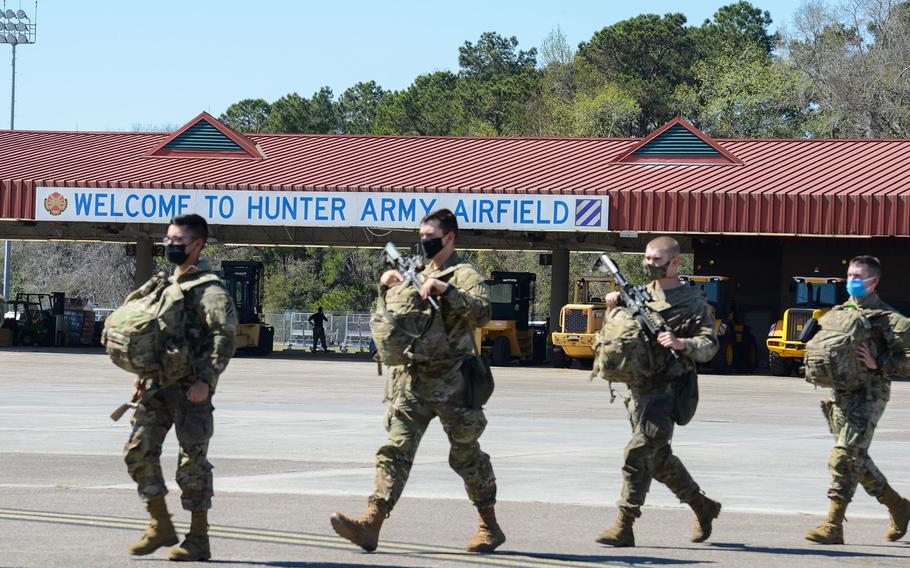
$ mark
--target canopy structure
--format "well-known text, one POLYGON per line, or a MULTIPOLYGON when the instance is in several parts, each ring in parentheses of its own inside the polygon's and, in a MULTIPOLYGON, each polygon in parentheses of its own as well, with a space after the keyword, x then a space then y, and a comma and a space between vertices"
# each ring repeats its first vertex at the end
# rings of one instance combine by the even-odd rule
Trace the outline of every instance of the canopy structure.
MULTIPOLYGON (((174 133, 0 131, 0 239, 95 240, 138 243, 143 266, 150 266, 151 245, 174 215, 195 211, 209 219, 213 240, 224 243, 290 246, 381 246, 388 240, 409 243, 421 216, 433 208, 450 207, 463 227, 459 245, 469 248, 553 250, 555 292, 568 291, 568 251, 639 250, 653 234, 674 234, 697 259, 729 274, 773 273, 783 284, 806 263, 817 270, 842 272, 845 251, 883 248, 897 253, 910 235, 910 140, 802 139, 712 139, 679 117, 642 139, 515 138, 244 134, 235 131, 203 112, 174 133), (749 263, 750 254, 765 260, 749 263)), ((899 290, 910 291, 910 281, 901 283, 899 290)))

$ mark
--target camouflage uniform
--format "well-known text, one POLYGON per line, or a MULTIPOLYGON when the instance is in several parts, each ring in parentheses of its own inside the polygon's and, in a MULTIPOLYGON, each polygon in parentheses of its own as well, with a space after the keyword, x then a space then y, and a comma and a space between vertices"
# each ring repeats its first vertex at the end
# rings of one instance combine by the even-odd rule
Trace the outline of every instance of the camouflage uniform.
POLYGON ((873 497, 881 499, 887 485, 887 480, 868 455, 874 432, 890 397, 890 374, 910 375, 910 361, 906 353, 910 348, 910 320, 900 315, 880 299, 874 291, 860 299, 850 298, 846 304, 856 304, 860 309, 880 310, 888 312, 885 316, 869 318, 873 328, 872 354, 876 357, 881 369, 866 388, 855 391, 833 391, 833 399, 824 401, 822 406, 836 443, 830 455, 828 466, 833 479, 828 494, 829 499, 847 503, 851 501, 858 483, 873 497))
MULTIPOLYGON (((201 511, 210 509, 213 492, 211 466, 207 459, 208 442, 213 433, 212 398, 219 378, 234 352, 234 343, 237 321, 233 300, 218 282, 196 286, 188 291, 184 301, 187 311, 186 337, 191 349, 194 372, 176 380, 162 381, 160 377, 142 379, 147 390, 132 419, 132 432, 124 450, 124 458, 131 476, 137 483, 139 495, 144 501, 165 495, 167 491, 160 464, 162 445, 169 430, 174 424, 180 448, 176 478, 182 492, 182 506, 188 511, 201 511), (210 387, 209 397, 201 403, 190 402, 186 397, 187 390, 198 379, 205 381, 210 387)), ((204 259, 179 277, 170 277, 170 283, 185 282, 211 273, 211 263, 204 259)))
POLYGON ((687 285, 668 290, 661 289, 652 282, 648 287, 654 301, 649 305, 661 313, 676 336, 686 341, 686 348, 678 362, 674 362, 661 379, 642 386, 630 387, 625 401, 634 434, 626 447, 623 474, 624 481, 621 498, 617 505, 623 515, 634 517, 640 516, 652 478, 664 483, 682 502, 689 503, 700 493, 700 489, 682 463, 672 452, 671 443, 675 423, 673 414, 679 380, 689 374, 695 374, 695 363, 711 361, 718 348, 714 315, 702 292, 687 285))
MULTIPOLYGON (((445 264, 434 270, 429 268, 424 273, 425 277, 432 278, 449 269, 454 270, 448 279, 449 289, 439 297, 440 310, 425 336, 440 334, 447 338, 447 350, 439 353, 434 361, 396 368, 393 372, 389 407, 383 423, 390 437, 377 451, 377 467, 372 500, 382 501, 392 509, 399 498, 406 483, 422 436, 433 418, 438 416, 450 443, 449 465, 463 478, 468 496, 478 508, 495 505, 496 491, 495 479, 489 456, 481 450, 478 441, 487 423, 483 411, 465 407, 466 384, 461 368, 464 359, 475 352, 474 329, 490 320, 490 304, 489 293, 483 277, 470 265, 453 254, 445 264)), ((379 294, 385 294, 387 288, 381 286, 379 294)))

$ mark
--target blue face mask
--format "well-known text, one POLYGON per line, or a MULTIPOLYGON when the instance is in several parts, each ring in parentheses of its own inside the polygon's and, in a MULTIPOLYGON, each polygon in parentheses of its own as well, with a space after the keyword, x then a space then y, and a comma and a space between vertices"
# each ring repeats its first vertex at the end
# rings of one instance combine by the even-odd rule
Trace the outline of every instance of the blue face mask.
POLYGON ((849 279, 846 284, 846 288, 849 295, 856 298, 861 298, 865 296, 868 292, 865 284, 865 280, 859 279, 849 279))

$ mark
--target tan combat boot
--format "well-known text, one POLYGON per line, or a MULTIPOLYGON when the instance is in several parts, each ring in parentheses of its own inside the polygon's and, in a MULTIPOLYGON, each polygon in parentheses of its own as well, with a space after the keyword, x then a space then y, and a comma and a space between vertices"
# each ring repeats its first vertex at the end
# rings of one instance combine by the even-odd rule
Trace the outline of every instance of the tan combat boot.
POLYGON ((718 517, 721 511, 721 503, 715 501, 707 497, 703 494, 699 494, 695 499, 688 503, 696 516, 696 522, 690 540, 697 543, 703 542, 709 538, 712 532, 712 524, 714 519, 718 517))
POLYGON ((204 561, 209 560, 211 556, 208 532, 207 511, 193 511, 192 514, 190 530, 183 542, 180 546, 176 546, 168 550, 168 559, 172 561, 204 561))
POLYGON ((355 520, 337 512, 331 517, 331 525, 337 534, 357 545, 367 552, 373 552, 377 549, 379 532, 384 521, 390 514, 391 508, 386 501, 370 499, 367 510, 359 520, 355 520))
POLYGON ((614 526, 602 532, 594 542, 615 547, 635 547, 635 540, 633 530, 633 525, 635 521, 635 517, 625 515, 620 512, 614 526))
POLYGON ((497 521, 495 515, 494 506, 489 507, 478 508, 478 513, 480 518, 478 531, 472 540, 467 544, 466 549, 468 552, 481 553, 487 553, 492 552, 507 540, 497 521))
POLYGON ((828 514, 824 522, 816 528, 809 531, 805 534, 805 539, 822 544, 844 544, 843 527, 847 505, 845 501, 831 500, 831 502, 828 514))
POLYGON ((167 509, 164 497, 150 499, 147 503, 147 509, 150 515, 151 519, 147 528, 141 539, 128 547, 129 554, 140 556, 150 554, 162 547, 177 544, 179 540, 167 509))
POLYGON ((910 522, 910 500, 902 497, 889 485, 887 485, 884 493, 879 499, 880 502, 888 507, 891 526, 885 533, 886 540, 896 541, 903 537, 906 533, 910 522))

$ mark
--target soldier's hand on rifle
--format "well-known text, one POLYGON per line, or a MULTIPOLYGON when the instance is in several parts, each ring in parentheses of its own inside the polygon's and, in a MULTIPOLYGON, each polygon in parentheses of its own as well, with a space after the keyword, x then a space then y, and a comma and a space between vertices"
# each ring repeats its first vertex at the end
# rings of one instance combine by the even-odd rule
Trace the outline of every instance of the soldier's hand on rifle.
POLYGON ((395 269, 390 269, 385 272, 381 275, 380 282, 383 286, 390 286, 394 284, 403 280, 401 273, 395 269))
POLYGON ((657 339, 658 343, 663 347, 667 348, 671 348, 677 351, 684 351, 686 347, 685 342, 681 339, 677 338, 671 331, 665 331, 658 334, 657 339))
POLYGON ((134 392, 131 401, 134 402, 141 400, 145 393, 144 382, 138 378, 134 380, 134 392))
POLYGON ((615 292, 610 292, 605 296, 604 300, 608 307, 613 308, 619 306, 621 300, 621 296, 620 292, 613 291, 615 292))
POLYGON ((447 291, 449 284, 435 278, 428 278, 421 287, 420 293, 422 298, 427 299, 430 295, 439 296, 447 291))
POLYGON ((857 357, 868 369, 875 370, 879 367, 874 357, 868 344, 864 343, 856 346, 857 357))
POLYGON ((204 402, 209 397, 209 384, 198 378, 195 383, 187 390, 187 400, 194 403, 204 402))

